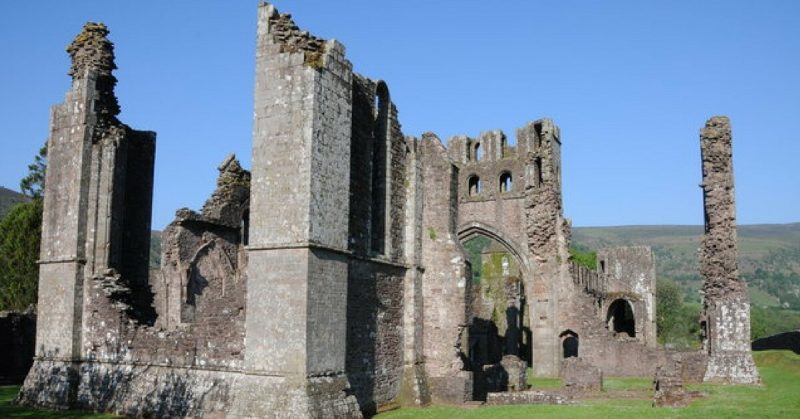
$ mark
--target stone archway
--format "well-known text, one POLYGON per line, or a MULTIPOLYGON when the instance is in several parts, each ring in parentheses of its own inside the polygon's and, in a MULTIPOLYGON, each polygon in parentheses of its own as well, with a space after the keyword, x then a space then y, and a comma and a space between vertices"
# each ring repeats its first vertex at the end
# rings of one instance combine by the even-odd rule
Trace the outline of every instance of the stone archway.
POLYGON ((505 355, 515 355, 530 363, 531 359, 531 337, 529 315, 525 293, 526 279, 531 269, 519 247, 496 229, 477 222, 464 224, 459 231, 459 238, 466 251, 472 270, 471 293, 468 297, 468 303, 471 308, 471 324, 469 331, 468 357, 473 371, 478 371, 485 365, 495 364, 505 355))
POLYGON ((620 298, 613 301, 609 306, 607 311, 606 320, 609 330, 616 334, 621 336, 636 337, 636 321, 633 306, 630 301, 623 298, 620 298))
POLYGON ((512 237, 499 229, 484 223, 476 221, 471 221, 461 225, 458 230, 458 238, 462 244, 474 237, 480 235, 488 237, 497 242, 507 249, 509 253, 513 255, 520 263, 524 278, 529 278, 532 271, 532 266, 527 256, 527 252, 523 251, 524 247, 520 244, 506 237, 512 237))

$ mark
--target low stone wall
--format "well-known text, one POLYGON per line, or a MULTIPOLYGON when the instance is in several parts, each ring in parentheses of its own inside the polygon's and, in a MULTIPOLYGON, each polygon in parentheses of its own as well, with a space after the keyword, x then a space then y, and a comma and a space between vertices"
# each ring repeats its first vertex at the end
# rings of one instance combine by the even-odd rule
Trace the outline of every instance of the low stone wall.
POLYGON ((753 341, 751 345, 753 351, 768 350, 790 350, 797 354, 800 354, 800 330, 795 330, 797 331, 786 332, 763 338, 753 341))
POLYGON ((32 307, 23 312, 5 311, 0 313, 0 384, 19 384, 23 382, 28 371, 33 363, 33 359, 35 347, 36 323, 36 313, 32 307))
POLYGON ((503 392, 489 393, 487 396, 486 405, 513 405, 536 404, 553 404, 558 405, 571 404, 571 400, 569 396, 555 391, 527 390, 516 392, 503 392))

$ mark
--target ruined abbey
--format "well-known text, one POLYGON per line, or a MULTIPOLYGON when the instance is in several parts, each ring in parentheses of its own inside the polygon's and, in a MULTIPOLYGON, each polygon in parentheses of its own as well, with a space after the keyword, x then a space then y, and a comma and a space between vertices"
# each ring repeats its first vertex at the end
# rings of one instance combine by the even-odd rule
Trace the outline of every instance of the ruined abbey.
POLYGON ((535 120, 518 129, 513 147, 500 130, 450 138, 445 146, 433 132, 417 138, 404 135, 387 84, 355 73, 341 43, 310 36, 268 3, 259 7, 251 172, 231 155, 220 164, 217 188, 199 212, 181 208, 163 234, 161 269, 148 269, 156 133, 132 129, 117 119, 113 47, 104 24, 88 23, 68 48, 72 85, 62 104, 52 107, 41 253, 36 358, 18 400, 25 405, 105 411, 144 416, 264 417, 359 417, 397 406, 466 402, 526 389, 525 372, 556 378, 573 357, 607 375, 652 377, 656 367, 679 358, 687 375, 723 382, 758 382, 758 376, 749 353, 749 302, 736 272, 732 169, 730 165, 730 130, 726 118, 713 118, 702 131, 707 234, 702 255, 706 286, 706 349, 695 353, 672 353, 656 346, 655 260, 649 247, 602 248, 594 271, 570 261, 570 223, 563 214, 559 127, 550 119, 535 120))

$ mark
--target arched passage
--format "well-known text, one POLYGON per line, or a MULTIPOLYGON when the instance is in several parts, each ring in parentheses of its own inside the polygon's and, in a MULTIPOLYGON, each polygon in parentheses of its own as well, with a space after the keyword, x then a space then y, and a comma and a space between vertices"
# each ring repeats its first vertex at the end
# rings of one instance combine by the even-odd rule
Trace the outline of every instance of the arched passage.
POLYGON ((610 330, 618 334, 624 333, 631 337, 635 337, 635 319, 633 309, 629 301, 621 298, 613 301, 609 306, 607 313, 607 321, 609 329, 610 330))
POLYGON ((521 245, 507 238, 512 237, 499 229, 484 223, 477 221, 469 221, 458 227, 458 238, 462 244, 476 236, 486 236, 496 241, 505 248, 515 259, 519 261, 523 277, 528 277, 532 271, 532 267, 521 245))
POLYGON ((516 247, 497 232, 475 224, 467 224, 461 229, 459 237, 472 267, 472 280, 469 300, 473 313, 469 330, 469 352, 470 370, 478 372, 482 371, 484 365, 494 364, 500 361, 504 355, 516 355, 530 363, 531 357, 531 335, 524 286, 524 278, 528 271, 528 266, 516 247))

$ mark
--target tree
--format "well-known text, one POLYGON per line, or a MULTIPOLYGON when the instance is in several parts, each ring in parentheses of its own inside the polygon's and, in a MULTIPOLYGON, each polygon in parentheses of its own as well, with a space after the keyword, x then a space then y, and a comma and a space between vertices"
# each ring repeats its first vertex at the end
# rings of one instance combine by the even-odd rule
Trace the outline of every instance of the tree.
POLYGON ((0 310, 24 310, 28 305, 36 303, 38 282, 38 267, 37 262, 40 244, 42 215, 42 199, 34 199, 28 202, 17 204, 0 222, 0 310))
POLYGON ((657 286, 656 310, 657 316, 656 320, 657 332, 659 338, 663 343, 667 337, 674 337, 678 323, 681 319, 681 311, 683 304, 683 300, 682 291, 678 284, 669 279, 657 279, 657 286))
POLYGON ((44 191, 45 174, 47 163, 47 142, 40 149, 32 164, 28 165, 29 174, 20 181, 20 191, 24 194, 34 198, 41 198, 44 191))
POLYGON ((38 267, 37 260, 39 256, 43 206, 42 198, 44 190, 45 174, 47 162, 47 145, 45 144, 39 151, 32 164, 28 166, 29 174, 19 182, 23 193, 33 198, 30 202, 16 204, 0 222, 0 310, 22 310, 37 301, 38 281, 38 267))

